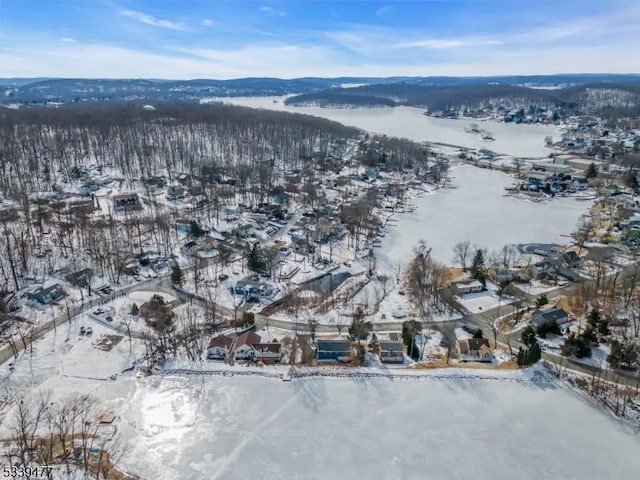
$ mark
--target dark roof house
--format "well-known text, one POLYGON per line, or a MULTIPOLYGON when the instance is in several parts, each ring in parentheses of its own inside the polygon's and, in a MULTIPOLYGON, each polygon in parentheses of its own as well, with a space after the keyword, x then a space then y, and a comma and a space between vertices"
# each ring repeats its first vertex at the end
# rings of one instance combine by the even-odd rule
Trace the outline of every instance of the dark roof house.
POLYGON ((345 340, 317 340, 316 359, 319 361, 346 361, 352 356, 351 343, 345 340))
POLYGON ((532 317, 531 322, 532 326, 537 327, 542 324, 552 321, 556 323, 559 326, 561 326, 568 321, 568 313, 560 308, 555 308, 550 310, 544 311, 540 310, 536 310, 532 313, 532 317))
POLYGON ((400 364, 404 363, 403 343, 397 341, 379 341, 380 349, 380 360, 382 363, 393 364, 400 364))
POLYGON ((56 284, 46 288, 39 288, 32 292, 27 292, 27 299, 34 300, 41 304, 45 305, 49 305, 60 299, 66 295, 60 284, 56 284))

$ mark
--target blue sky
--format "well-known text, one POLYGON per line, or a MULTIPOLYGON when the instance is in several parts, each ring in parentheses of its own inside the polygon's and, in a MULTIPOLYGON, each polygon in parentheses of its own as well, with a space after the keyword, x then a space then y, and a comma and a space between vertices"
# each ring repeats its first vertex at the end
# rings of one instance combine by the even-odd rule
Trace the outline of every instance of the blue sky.
POLYGON ((0 0, 0 77, 41 76, 104 78, 233 78, 249 76, 295 77, 306 76, 479 75, 573 73, 640 73, 640 1, 634 0, 483 0, 343 1, 303 0, 0 0))

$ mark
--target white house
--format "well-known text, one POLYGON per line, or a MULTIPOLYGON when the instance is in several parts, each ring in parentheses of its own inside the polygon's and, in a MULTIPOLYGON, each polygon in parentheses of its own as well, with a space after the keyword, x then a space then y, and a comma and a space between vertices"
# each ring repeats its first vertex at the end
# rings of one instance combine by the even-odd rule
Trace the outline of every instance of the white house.
POLYGON ((233 343, 233 338, 225 335, 219 335, 219 336, 212 338, 207 349, 207 358, 215 360, 221 360, 227 357, 233 343))
POLYGON ((465 294, 481 292, 484 288, 483 284, 477 280, 471 281, 465 281, 453 282, 455 287, 458 295, 465 295, 465 294))

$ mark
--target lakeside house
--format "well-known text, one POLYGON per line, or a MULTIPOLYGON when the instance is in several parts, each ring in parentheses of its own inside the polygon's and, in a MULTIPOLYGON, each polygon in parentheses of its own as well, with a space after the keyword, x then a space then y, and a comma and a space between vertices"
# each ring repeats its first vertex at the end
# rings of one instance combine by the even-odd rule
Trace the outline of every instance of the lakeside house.
POLYGON ((469 338, 467 339, 458 340, 457 344, 458 350, 458 359, 462 362, 467 362, 471 361, 478 362, 491 362, 493 359, 493 351, 490 347, 489 339, 483 338, 469 338))
POLYGON ((351 343, 346 340, 318 340, 316 348, 316 359, 320 362, 347 362, 352 356, 351 343))
POLYGON ((380 351, 380 361, 385 364, 404 364, 404 357, 403 344, 398 341, 388 341, 383 340, 379 341, 380 351))
POLYGON ((251 331, 247 331, 242 334, 236 339, 235 344, 234 358, 237 359, 256 361, 261 361, 267 363, 275 363, 279 361, 281 357, 281 344, 273 342, 271 343, 262 343, 260 336, 251 331))
POLYGON ((234 341, 232 337, 225 335, 219 335, 210 340, 207 350, 207 358, 211 360, 222 360, 226 358, 231 348, 234 341))

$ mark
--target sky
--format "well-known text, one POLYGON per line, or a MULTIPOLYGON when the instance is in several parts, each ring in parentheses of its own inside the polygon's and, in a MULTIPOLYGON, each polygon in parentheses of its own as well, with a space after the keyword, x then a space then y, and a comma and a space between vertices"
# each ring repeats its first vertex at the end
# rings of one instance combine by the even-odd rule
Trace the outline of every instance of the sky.
POLYGON ((479 76, 570 73, 640 73, 640 0, 407 0, 403 1, 319 0, 0 0, 0 77, 164 78, 169 79, 264 77, 294 78, 308 76, 479 76))

